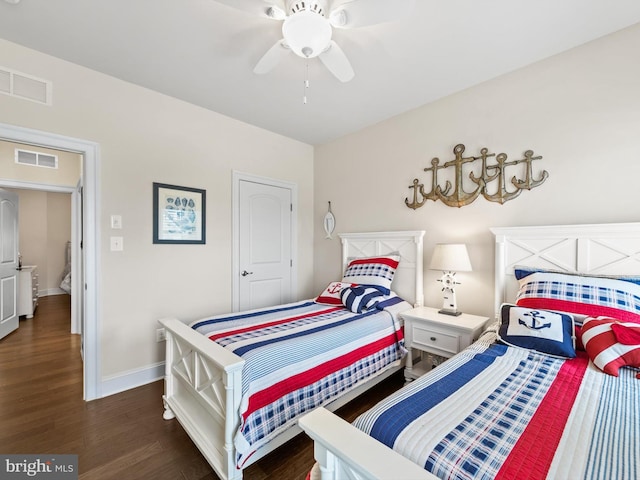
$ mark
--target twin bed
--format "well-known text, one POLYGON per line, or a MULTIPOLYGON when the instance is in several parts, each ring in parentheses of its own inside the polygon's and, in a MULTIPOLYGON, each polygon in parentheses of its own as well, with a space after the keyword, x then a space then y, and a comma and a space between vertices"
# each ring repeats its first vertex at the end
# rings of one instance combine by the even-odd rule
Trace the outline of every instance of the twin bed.
POLYGON ((195 324, 216 342, 176 320, 163 320, 167 333, 165 393, 165 419, 175 415, 221 479, 242 479, 242 469, 300 432, 298 425, 314 440, 317 465, 313 474, 323 480, 360 479, 516 478, 634 478, 640 470, 640 383, 636 370, 608 362, 612 350, 629 365, 640 365, 640 348, 625 344, 623 352, 602 346, 594 333, 624 320, 624 334, 634 342, 634 325, 640 324, 640 286, 636 284, 640 257, 640 224, 613 224, 609 225, 505 228, 495 229, 495 309, 497 322, 472 346, 388 398, 350 424, 329 412, 400 368, 403 346, 400 310, 422 303, 422 231, 343 235, 343 265, 353 265, 353 257, 396 256, 400 259, 391 289, 408 303, 391 294, 377 299, 372 307, 354 315, 342 306, 302 302, 277 308, 293 314, 250 312, 206 319, 195 324), (293 401, 292 396, 304 400, 283 424, 245 436, 245 426, 273 422, 293 401), (336 355, 319 352, 317 343, 328 343, 306 334, 329 324, 340 324, 330 335, 336 355), (262 348, 274 338, 285 338, 280 353, 268 353, 262 348), (368 349, 382 340, 373 334, 374 323, 381 326, 384 355, 368 349), (559 344, 570 351, 560 359, 557 350, 545 351, 546 346, 559 344), (587 351, 573 346, 577 324, 578 337, 587 343, 587 351), (337 364, 339 368, 330 372, 318 373, 318 365, 337 364), (344 359, 346 351, 363 352, 351 363, 344 359), (320 314, 320 323, 305 319, 311 311, 320 314), (545 308, 575 312, 570 316, 548 312, 545 308), (368 371, 374 357, 386 358, 368 371), (364 333, 355 327, 358 322, 366 324, 364 333), (275 394, 286 386, 282 399, 275 394), (354 338, 346 338, 346 331, 353 331, 354 338), (600 278, 622 275, 623 279, 600 278), (552 323, 560 328, 543 328, 552 323), (315 381, 309 386, 310 371, 315 381))
POLYGON ((298 416, 318 406, 336 409, 401 368, 404 352, 401 322, 398 312, 422 303, 423 279, 422 231, 341 234, 344 278, 335 279, 343 285, 381 282, 379 288, 385 292, 351 289, 352 295, 341 300, 333 282, 318 298, 259 310, 205 318, 188 326, 175 319, 160 320, 167 332, 165 391, 165 420, 176 417, 207 460, 222 479, 241 479, 242 470, 302 431, 295 425, 298 416), (393 293, 383 288, 393 280, 393 293), (370 308, 364 309, 359 300, 370 303, 370 308))
POLYGON ((640 310, 639 264, 640 260, 640 224, 509 228, 493 229, 496 239, 495 301, 497 321, 474 345, 386 399, 349 425, 321 408, 300 419, 300 425, 315 442, 316 467, 313 476, 322 480, 347 479, 516 479, 631 479, 640 476, 640 310), (563 328, 551 336, 540 333, 558 325, 563 328), (579 344, 573 349, 573 335, 579 344))

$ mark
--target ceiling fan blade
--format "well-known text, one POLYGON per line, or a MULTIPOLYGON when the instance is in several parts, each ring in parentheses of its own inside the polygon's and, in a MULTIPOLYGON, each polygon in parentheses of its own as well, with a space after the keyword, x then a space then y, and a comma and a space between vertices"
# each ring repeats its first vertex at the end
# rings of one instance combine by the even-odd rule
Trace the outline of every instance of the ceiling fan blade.
POLYGON ((257 74, 265 74, 272 70, 281 60, 284 56, 288 55, 291 51, 289 47, 285 46, 284 40, 278 40, 264 55, 258 62, 252 71, 257 74))
POLYGON ((282 0, 214 0, 215 2, 252 14, 266 18, 276 18, 270 13, 270 8, 272 7, 278 11, 284 12, 284 4, 282 0))
POLYGON ((342 82, 347 82, 354 78, 355 74, 353 69, 349 61, 341 48, 337 44, 335 41, 331 41, 329 49, 319 55, 320 60, 331 73, 342 82))
POLYGON ((337 28, 352 28, 373 25, 398 20, 409 14, 415 4, 415 0, 352 0, 336 7, 330 14, 330 21, 332 25, 337 28))

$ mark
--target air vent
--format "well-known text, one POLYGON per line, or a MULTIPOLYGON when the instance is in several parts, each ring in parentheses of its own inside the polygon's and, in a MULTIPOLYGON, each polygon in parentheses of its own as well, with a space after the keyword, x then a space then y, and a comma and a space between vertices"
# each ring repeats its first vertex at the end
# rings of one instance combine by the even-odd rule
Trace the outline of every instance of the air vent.
POLYGON ((34 77, 30 75, 8 69, 4 67, 0 67, 0 92, 14 97, 28 100, 47 105, 52 105, 52 82, 34 77))
POLYGON ((11 75, 8 71, 0 70, 0 92, 7 94, 10 94, 11 90, 11 75))
POLYGON ((15 149, 15 162, 22 165, 36 166, 57 169, 58 167, 58 159, 57 155, 45 154, 46 153, 25 150, 19 149, 15 149))

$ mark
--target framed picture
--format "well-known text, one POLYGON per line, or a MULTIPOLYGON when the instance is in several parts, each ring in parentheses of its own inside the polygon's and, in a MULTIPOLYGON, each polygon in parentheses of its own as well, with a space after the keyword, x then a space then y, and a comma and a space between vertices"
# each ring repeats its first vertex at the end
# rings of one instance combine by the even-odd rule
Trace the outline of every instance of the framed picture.
POLYGON ((153 244, 205 244, 206 224, 206 191, 197 189, 153 182, 153 244))

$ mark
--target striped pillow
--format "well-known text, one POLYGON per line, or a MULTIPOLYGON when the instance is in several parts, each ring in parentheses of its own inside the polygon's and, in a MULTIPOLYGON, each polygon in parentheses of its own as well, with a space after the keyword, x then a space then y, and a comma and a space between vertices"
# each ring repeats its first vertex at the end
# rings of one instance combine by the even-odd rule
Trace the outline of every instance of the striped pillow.
POLYGON ((613 279, 577 276, 553 273, 538 272, 527 276, 520 280, 520 286, 516 299, 516 305, 524 307, 559 311, 588 316, 605 316, 625 321, 640 323, 640 285, 631 282, 613 279))
POLYGON ((342 281, 368 286, 376 288, 386 295, 390 293, 391 284, 400 260, 400 255, 389 255, 376 257, 358 258, 349 262, 343 277, 342 281))
POLYGON ((372 287, 354 286, 344 288, 340 293, 343 305, 354 313, 361 313, 364 311, 375 307, 378 302, 384 299, 384 294, 377 289, 372 287))
MULTIPOLYGON (((625 366, 640 367, 640 324, 627 322, 622 322, 606 317, 590 317, 585 320, 582 330, 582 339, 586 350, 593 363, 601 370, 610 375, 618 376, 618 369, 625 366)), ((639 373, 636 378, 640 378, 639 373)))

